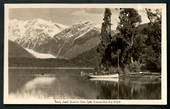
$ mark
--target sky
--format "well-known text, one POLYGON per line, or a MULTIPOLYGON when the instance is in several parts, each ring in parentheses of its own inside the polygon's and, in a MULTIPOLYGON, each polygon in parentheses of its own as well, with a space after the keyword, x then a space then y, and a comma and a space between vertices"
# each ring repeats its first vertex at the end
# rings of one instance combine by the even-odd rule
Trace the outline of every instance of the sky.
MULTIPOLYGON (((96 24, 100 26, 101 25, 104 13, 104 8, 11 8, 9 11, 9 19, 27 20, 35 19, 40 18, 46 20, 48 20, 54 22, 59 23, 70 26, 70 25, 81 22, 82 21, 91 21, 96 24)), ((115 29, 119 21, 118 17, 119 15, 119 10, 114 8, 110 10, 112 10, 112 28, 115 29)), ((148 22, 148 20, 145 12, 144 9, 143 9, 138 10, 138 11, 142 18, 142 23, 144 23, 148 22)))

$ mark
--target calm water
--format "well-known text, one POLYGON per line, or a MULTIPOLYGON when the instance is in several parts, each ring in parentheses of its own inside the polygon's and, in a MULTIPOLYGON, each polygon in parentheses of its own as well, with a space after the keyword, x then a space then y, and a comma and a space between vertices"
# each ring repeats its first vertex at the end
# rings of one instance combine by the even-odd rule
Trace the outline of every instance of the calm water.
MULTIPOLYGON (((107 81, 103 80, 91 80, 80 76, 80 71, 84 71, 83 70, 63 69, 11 69, 9 71, 9 97, 12 98, 35 98, 42 99, 46 98, 63 99, 160 99, 161 97, 161 84, 159 79, 154 81, 150 81, 150 77, 146 78, 121 78, 118 80, 115 79, 107 81)), ((91 72, 91 70, 84 70, 86 72, 91 72)))

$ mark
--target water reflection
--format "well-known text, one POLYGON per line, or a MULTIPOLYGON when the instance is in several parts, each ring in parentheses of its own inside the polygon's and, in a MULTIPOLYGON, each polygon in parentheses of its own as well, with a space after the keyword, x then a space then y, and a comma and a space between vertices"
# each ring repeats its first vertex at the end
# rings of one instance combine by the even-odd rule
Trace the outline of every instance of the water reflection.
POLYGON ((122 78, 118 81, 120 82, 110 81, 95 81, 96 86, 100 86, 99 92, 100 91, 99 95, 96 97, 99 99, 161 99, 161 84, 160 82, 148 83, 150 82, 146 83, 146 82, 142 84, 142 82, 131 81, 123 80, 122 78))
POLYGON ((9 70, 9 97, 12 98, 28 98, 26 99, 33 98, 44 99, 48 98, 63 99, 160 99, 161 97, 161 85, 160 80, 152 81, 147 81, 142 79, 136 78, 130 78, 110 79, 103 80, 99 79, 86 79, 81 77, 79 72, 83 70, 57 70, 51 69, 53 70, 47 69, 45 70, 41 69, 27 70, 29 69, 23 70, 25 69, 18 70, 20 69, 11 69, 13 70, 9 70))
POLYGON ((32 90, 34 88, 46 88, 52 84, 55 80, 57 78, 53 77, 43 77, 39 76, 41 77, 37 77, 32 80, 27 82, 24 86, 24 90, 32 90))

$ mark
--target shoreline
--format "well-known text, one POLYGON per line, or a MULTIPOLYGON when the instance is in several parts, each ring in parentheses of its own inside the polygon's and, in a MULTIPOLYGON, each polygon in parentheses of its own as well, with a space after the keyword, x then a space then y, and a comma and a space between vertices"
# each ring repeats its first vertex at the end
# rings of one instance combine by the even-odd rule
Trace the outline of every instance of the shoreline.
POLYGON ((8 69, 86 69, 89 70, 87 69, 92 70, 95 68, 89 67, 8 67, 8 69))

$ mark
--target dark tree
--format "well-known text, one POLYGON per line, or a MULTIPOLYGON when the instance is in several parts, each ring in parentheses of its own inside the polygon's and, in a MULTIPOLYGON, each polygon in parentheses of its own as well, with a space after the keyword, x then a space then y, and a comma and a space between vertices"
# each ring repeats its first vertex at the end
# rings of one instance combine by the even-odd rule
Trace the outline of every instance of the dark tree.
POLYGON ((108 54, 106 51, 107 46, 111 43, 111 10, 108 8, 106 8, 105 11, 102 25, 100 38, 101 42, 98 47, 97 50, 98 53, 100 57, 99 68, 101 70, 108 70, 111 64, 108 54))
POLYGON ((120 9, 120 13, 119 18, 120 21, 117 27, 117 31, 118 29, 120 33, 119 35, 126 44, 123 45, 125 45, 121 51, 120 61, 123 65, 124 62, 124 64, 128 64, 133 63, 134 59, 137 59, 135 58, 134 57, 136 53, 134 49, 134 41, 136 33, 137 33, 136 28, 141 22, 141 17, 138 13, 137 10, 136 10, 132 8, 122 8, 124 9, 120 9))
POLYGON ((133 40, 135 33, 135 31, 134 31, 137 26, 141 23, 141 17, 135 9, 131 8, 123 8, 125 9, 120 9, 120 13, 119 18, 120 21, 118 27, 117 25, 117 30, 119 30, 121 35, 127 42, 131 47, 133 44, 133 40))
POLYGON ((147 14, 149 21, 150 21, 147 29, 146 29, 148 37, 146 41, 146 46, 147 46, 145 51, 145 55, 146 54, 144 58, 146 62, 146 66, 147 66, 149 70, 157 71, 161 71, 161 20, 162 16, 161 14, 161 10, 155 9, 157 10, 146 9, 147 14))

